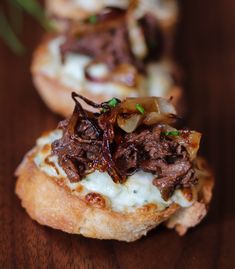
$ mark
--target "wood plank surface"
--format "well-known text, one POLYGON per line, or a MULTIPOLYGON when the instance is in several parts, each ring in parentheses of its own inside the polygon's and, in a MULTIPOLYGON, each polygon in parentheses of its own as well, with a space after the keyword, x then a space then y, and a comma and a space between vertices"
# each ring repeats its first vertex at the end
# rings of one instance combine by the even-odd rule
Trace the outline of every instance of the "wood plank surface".
POLYGON ((235 0, 192 0, 180 2, 182 12, 177 39, 176 53, 178 61, 182 64, 185 70, 185 84, 188 109, 187 124, 203 133, 201 154, 207 157, 216 175, 216 185, 213 201, 207 218, 197 227, 181 238, 174 232, 161 227, 149 233, 147 237, 133 243, 126 243, 111 241, 102 241, 71 235, 45 227, 39 225, 28 217, 14 193, 15 179, 13 175, 15 169, 25 152, 31 148, 42 131, 55 127, 59 119, 48 110, 40 99, 33 87, 29 70, 32 52, 39 41, 42 33, 39 26, 31 19, 26 17, 24 24, 25 31, 22 38, 28 49, 27 56, 17 58, 6 48, 4 44, 0 43, 0 268, 62 268, 107 269, 118 268, 131 269, 174 268, 186 269, 235 268, 235 180, 234 176, 235 134, 235 0))

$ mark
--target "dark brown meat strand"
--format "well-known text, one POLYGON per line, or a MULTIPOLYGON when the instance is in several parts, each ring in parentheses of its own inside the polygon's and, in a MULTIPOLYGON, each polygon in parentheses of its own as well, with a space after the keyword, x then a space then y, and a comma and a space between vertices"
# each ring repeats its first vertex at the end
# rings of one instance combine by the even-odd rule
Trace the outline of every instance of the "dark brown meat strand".
POLYGON ((92 57, 94 61, 106 63, 111 70, 117 66, 123 63, 131 64, 137 67, 141 71, 143 68, 142 63, 136 59, 130 49, 127 30, 125 24, 121 24, 119 28, 114 29, 110 29, 105 32, 97 32, 89 33, 81 37, 73 37, 69 36, 66 40, 61 46, 60 51, 61 49, 62 60, 65 54, 69 52, 78 53, 86 55, 92 57))
POLYGON ((52 145, 53 153, 59 156, 59 164, 62 166, 71 182, 78 182, 83 176, 97 168, 101 159, 102 161, 102 154, 101 149, 102 141, 98 139, 100 138, 90 121, 83 119, 79 121, 79 124, 76 124, 72 134, 68 130, 69 123, 66 121, 62 121, 65 123, 58 125, 64 129, 64 134, 62 138, 55 141, 52 145))
MULTIPOLYGON (((108 110, 102 114, 96 113, 92 115, 83 110, 79 102, 76 102, 75 110, 71 118, 60 123, 59 127, 63 129, 63 137, 52 144, 52 152, 58 156, 59 163, 63 168, 71 182, 77 182, 85 176, 95 170, 104 171, 108 172, 115 182, 124 182, 128 176, 140 169, 144 171, 153 173, 156 177, 153 182, 160 190, 163 197, 166 201, 177 187, 188 187, 195 183, 196 180, 188 154, 185 148, 172 139, 170 139, 162 134, 162 125, 139 127, 135 132, 128 134, 123 131, 115 125, 117 113, 117 108, 108 110)), ((184 132, 185 140, 188 133, 184 132)))
MULTIPOLYGON (((79 36, 68 36, 65 42, 61 46, 60 51, 61 49, 62 60, 68 52, 80 53, 92 57, 94 61, 105 62, 111 70, 121 64, 130 64, 135 66, 139 71, 144 72, 144 60, 153 60, 157 58, 161 55, 163 47, 163 40, 161 32, 159 28, 158 23, 154 16, 150 14, 146 14, 140 21, 139 23, 142 28, 147 44, 149 52, 146 58, 142 61, 135 57, 132 52, 125 18, 123 15, 124 10, 119 12, 121 16, 119 22, 112 27, 105 27, 100 31, 95 31, 87 32, 79 36)), ((92 26, 96 28, 96 25, 92 26)), ((108 26, 109 21, 107 21, 108 26)))
POLYGON ((164 199, 168 199, 176 188, 181 186, 188 187, 196 182, 193 169, 186 150, 184 147, 162 135, 160 126, 157 126, 151 129, 124 135, 122 144, 118 145, 114 153, 114 159, 117 167, 123 175, 129 175, 135 172, 136 170, 141 169, 147 172, 151 172, 157 176, 152 183, 159 188, 164 199))

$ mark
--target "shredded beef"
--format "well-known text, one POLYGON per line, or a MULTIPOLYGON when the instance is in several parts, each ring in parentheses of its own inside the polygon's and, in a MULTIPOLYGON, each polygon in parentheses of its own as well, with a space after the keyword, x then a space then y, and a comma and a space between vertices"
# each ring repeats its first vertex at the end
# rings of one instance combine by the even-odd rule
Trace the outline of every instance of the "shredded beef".
MULTIPOLYGON (((129 35, 125 18, 125 10, 119 10, 114 18, 119 23, 112 24, 109 27, 109 21, 113 20, 113 16, 109 16, 105 26, 100 31, 100 29, 89 31, 79 35, 68 35, 66 40, 60 47, 62 58, 69 52, 80 53, 92 57, 94 61, 105 62, 111 70, 121 64, 130 64, 135 66, 139 71, 144 72, 144 61, 139 60, 133 55, 129 39, 129 35)), ((151 60, 158 58, 161 54, 163 45, 163 38, 157 21, 155 17, 149 13, 139 20, 139 24, 142 28, 145 37, 149 52, 146 59, 151 60)), ((96 25, 92 25, 95 29, 96 25)))
POLYGON ((161 130, 160 126, 155 127, 154 129, 142 130, 138 133, 126 134, 123 139, 123 141, 117 148, 114 154, 114 159, 117 166, 121 173, 129 175, 139 169, 155 174, 156 176, 153 182, 156 186, 160 188, 163 198, 168 199, 176 188, 181 186, 188 187, 192 183, 194 183, 195 179, 191 163, 185 148, 172 140, 167 139, 161 135, 161 130))
POLYGON ((109 29, 105 32, 96 32, 88 33, 81 37, 77 37, 71 36, 66 39, 65 43, 62 44, 60 48, 63 60, 65 54, 69 52, 78 53, 86 55, 92 57, 95 61, 100 62, 105 62, 111 70, 117 66, 123 63, 131 64, 135 66, 139 69, 143 69, 141 62, 136 59, 131 51, 129 42, 127 29, 125 24, 121 24, 118 28, 109 29))
MULTIPOLYGON (((168 137, 162 133, 162 125, 146 126, 141 126, 130 134, 126 133, 115 125, 118 110, 115 108, 102 113, 94 113, 92 116, 82 109, 80 103, 76 100, 76 106, 73 114, 70 119, 62 122, 59 127, 63 129, 63 137, 52 144, 52 152, 58 156, 59 163, 63 168, 68 177, 71 182, 77 182, 85 176, 95 170, 107 171, 115 182, 124 182, 128 176, 140 169, 144 171, 153 173, 156 176, 152 183, 160 189, 163 198, 166 200, 170 197, 175 189, 181 187, 188 187, 196 182, 193 168, 186 149, 183 145, 168 137)), ((188 133, 184 132, 185 140, 188 133)))

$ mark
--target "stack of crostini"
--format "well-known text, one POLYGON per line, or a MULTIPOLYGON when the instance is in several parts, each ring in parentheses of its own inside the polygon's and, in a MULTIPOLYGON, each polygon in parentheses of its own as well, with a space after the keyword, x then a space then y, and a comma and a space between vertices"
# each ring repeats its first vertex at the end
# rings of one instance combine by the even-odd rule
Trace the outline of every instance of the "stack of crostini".
POLYGON ((69 94, 74 91, 98 102, 110 99, 114 96, 120 99, 127 97, 150 96, 157 96, 172 98, 173 105, 179 103, 182 97, 181 82, 181 74, 179 69, 172 60, 172 50, 175 28, 178 16, 178 7, 176 1, 172 0, 104 0, 100 1, 88 0, 75 1, 65 0, 46 0, 47 12, 56 30, 55 34, 46 35, 34 54, 31 69, 35 86, 42 98, 51 110, 64 116, 71 115, 73 104, 69 94))
POLYGON ((201 133, 185 128, 177 128, 180 119, 176 110, 182 110, 182 97, 181 78, 179 69, 172 60, 172 50, 175 27, 177 23, 178 11, 177 3, 172 0, 46 0, 47 13, 56 30, 53 34, 46 34, 43 40, 34 53, 32 65, 32 73, 35 86, 42 98, 51 110, 67 118, 59 123, 56 129, 41 135, 32 151, 28 152, 16 172, 17 179, 16 192, 29 216, 41 224, 70 233, 101 239, 113 239, 130 242, 136 240, 161 223, 165 223, 168 228, 174 228, 180 235, 184 235, 188 229, 195 226, 206 216, 211 199, 214 182, 213 176, 205 160, 197 156, 200 144, 201 133))

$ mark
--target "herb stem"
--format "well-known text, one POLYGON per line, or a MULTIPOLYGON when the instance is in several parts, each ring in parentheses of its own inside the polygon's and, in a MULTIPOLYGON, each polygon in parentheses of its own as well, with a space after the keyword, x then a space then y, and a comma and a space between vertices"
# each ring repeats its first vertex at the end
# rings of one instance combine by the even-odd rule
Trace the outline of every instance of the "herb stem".
POLYGON ((9 24, 7 19, 3 12, 4 11, 0 11, 0 35, 3 40, 6 44, 6 45, 10 47, 11 50, 15 53, 19 55, 21 55, 25 52, 25 48, 16 35, 9 24))
POLYGON ((142 105, 138 104, 136 104, 136 109, 142 114, 146 113, 145 112, 145 110, 142 105))

